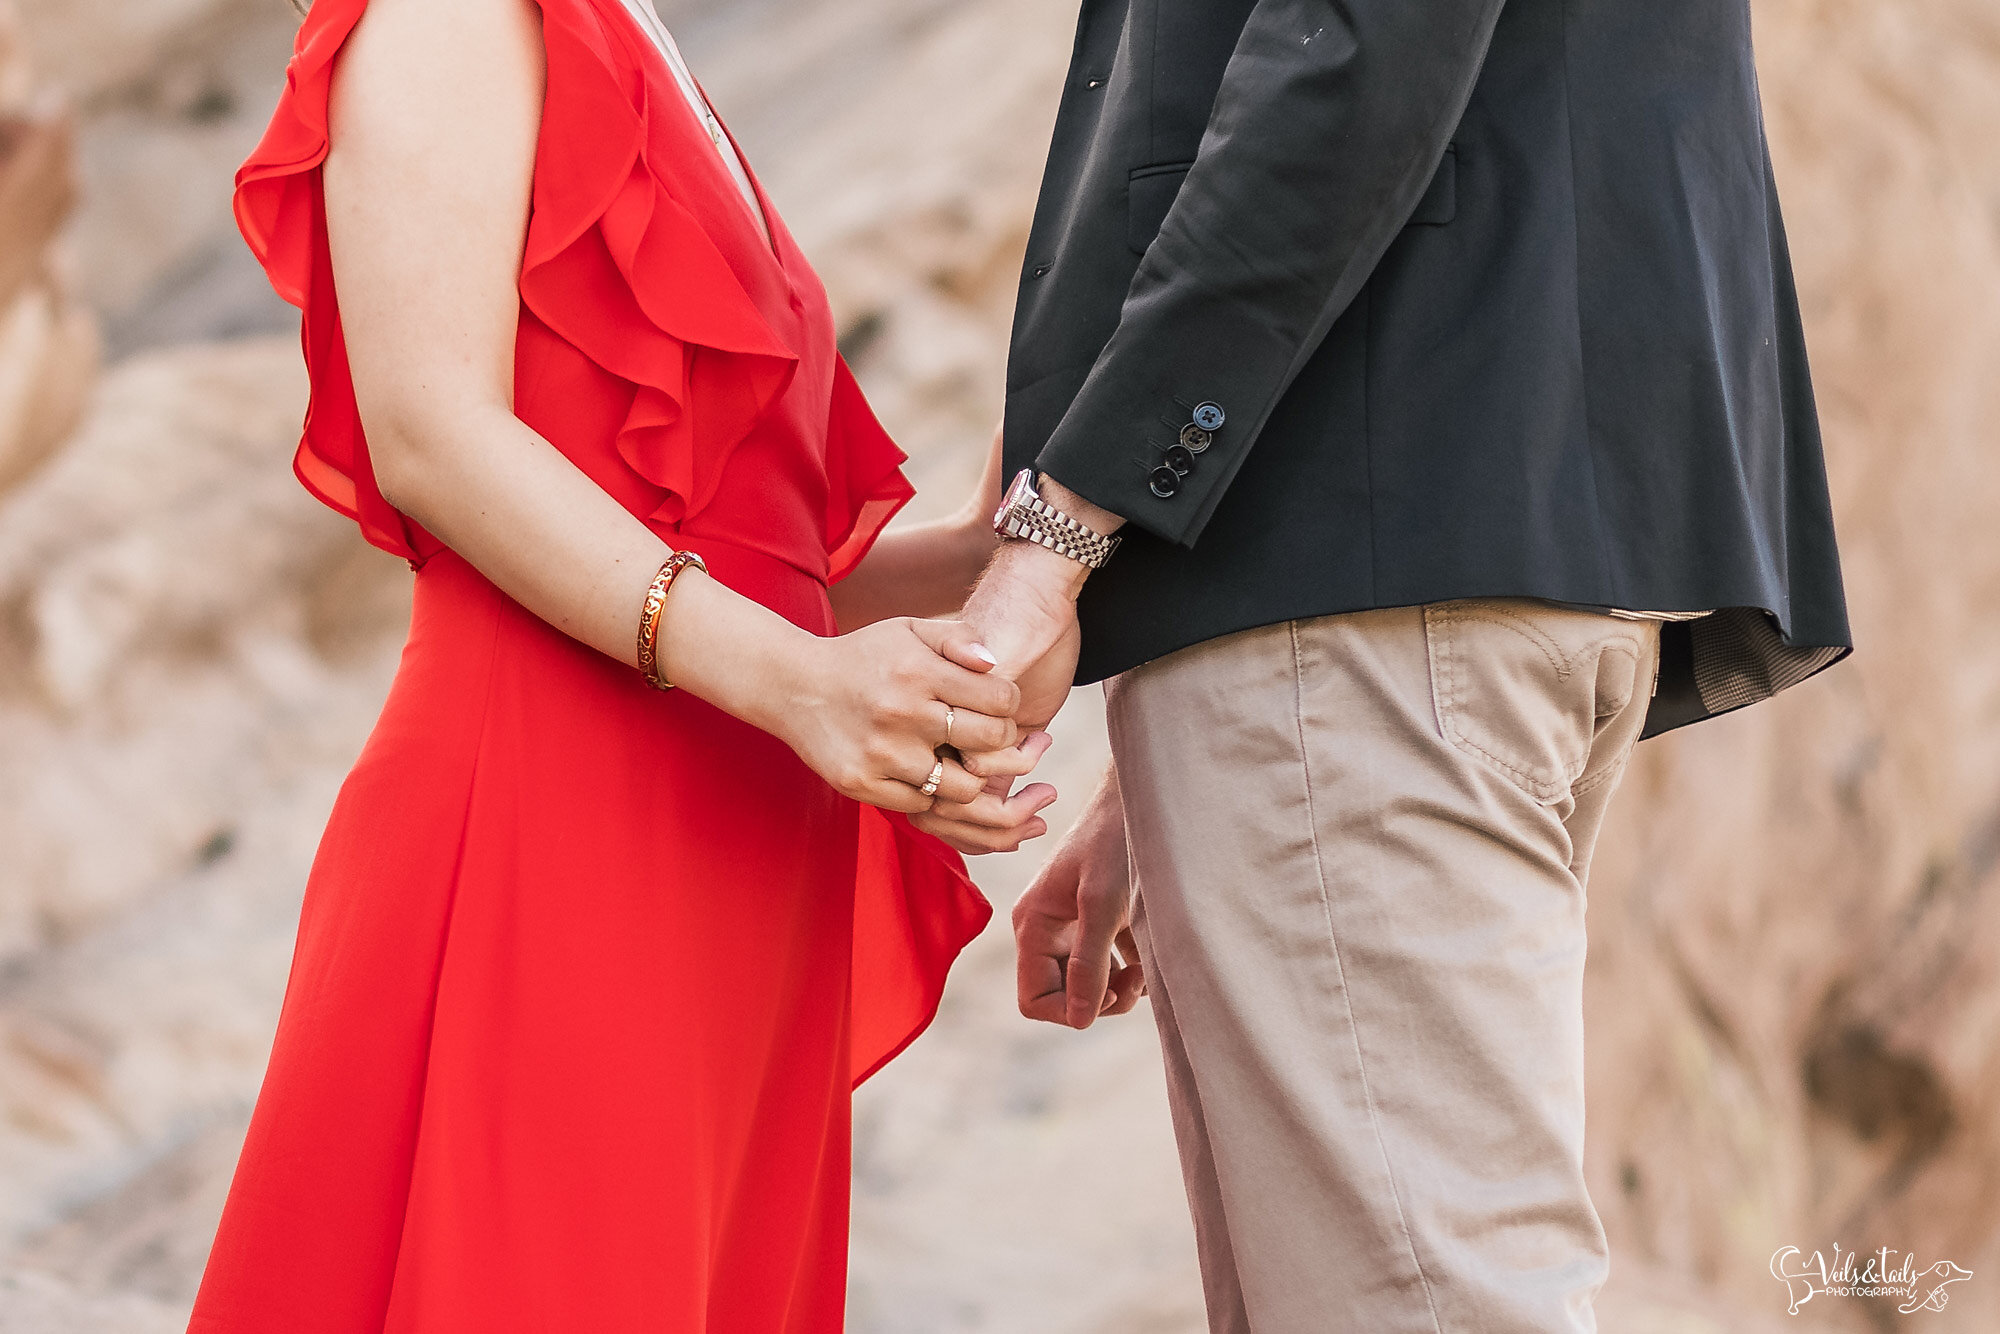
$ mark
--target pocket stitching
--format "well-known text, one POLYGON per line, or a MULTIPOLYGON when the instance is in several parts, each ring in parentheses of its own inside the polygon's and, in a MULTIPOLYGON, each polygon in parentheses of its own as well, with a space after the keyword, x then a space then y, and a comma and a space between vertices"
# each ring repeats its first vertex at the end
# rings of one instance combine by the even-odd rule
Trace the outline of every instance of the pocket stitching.
MULTIPOLYGON (((1427 635, 1427 642, 1439 645, 1433 659, 1443 678, 1438 691, 1437 712, 1441 733, 1456 747, 1502 770, 1505 776, 1532 799, 1545 805, 1571 790, 1588 765, 1588 751, 1580 762, 1563 766, 1555 778, 1543 777, 1540 772, 1503 758, 1467 734, 1450 714, 1463 705, 1462 684, 1458 657, 1449 634, 1433 639, 1427 635)), ((1425 622, 1443 627, 1484 620, 1520 634, 1541 651, 1560 681, 1566 683, 1575 668, 1571 659, 1544 633, 1525 619, 1495 608, 1483 607, 1476 612, 1466 611, 1461 603, 1424 607, 1425 622)))
POLYGON ((1466 623, 1486 621, 1519 633, 1540 649, 1560 682, 1566 683, 1574 668, 1570 658, 1551 637, 1527 619, 1499 608, 1485 607, 1473 612, 1449 605, 1438 612, 1438 619, 1445 623, 1466 623))
MULTIPOLYGON (((1634 669, 1634 693, 1637 689, 1637 670, 1640 657, 1639 645, 1629 637, 1621 636, 1605 640, 1599 651, 1600 660, 1604 652, 1613 651, 1624 653, 1631 658, 1634 669)), ((1628 694, 1625 700, 1615 707, 1607 710, 1595 712, 1595 719, 1600 720, 1614 715, 1630 705, 1632 697, 1628 694)))
POLYGON ((1622 771, 1622 764, 1607 764, 1599 774, 1587 780, 1580 778, 1573 783, 1571 789, 1572 795, 1579 797, 1593 790, 1613 775, 1622 771))
MULTIPOLYGON (((1618 761, 1606 764, 1596 776, 1585 779, 1580 776, 1572 785, 1572 795, 1580 796, 1591 791, 1613 777, 1623 772, 1625 759, 1629 757, 1637 739, 1636 735, 1618 761)), ((1603 651, 1615 651, 1627 653, 1634 661, 1634 695, 1638 689, 1638 667, 1643 658, 1639 644, 1628 636, 1606 641, 1603 651)), ((1634 700, 1629 694, 1623 705, 1609 713, 1597 715, 1597 722, 1633 706, 1634 700)))

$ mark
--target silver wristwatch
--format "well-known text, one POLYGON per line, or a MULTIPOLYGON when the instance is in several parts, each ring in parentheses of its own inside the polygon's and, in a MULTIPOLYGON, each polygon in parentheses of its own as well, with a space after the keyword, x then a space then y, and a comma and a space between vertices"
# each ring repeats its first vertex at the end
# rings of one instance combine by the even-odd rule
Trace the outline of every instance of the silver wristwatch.
POLYGON ((1101 534, 1045 502, 1035 488, 1034 469, 1023 469, 1013 479, 993 520, 994 530, 1003 537, 1030 540, 1093 569, 1100 568, 1120 544, 1119 537, 1101 534))

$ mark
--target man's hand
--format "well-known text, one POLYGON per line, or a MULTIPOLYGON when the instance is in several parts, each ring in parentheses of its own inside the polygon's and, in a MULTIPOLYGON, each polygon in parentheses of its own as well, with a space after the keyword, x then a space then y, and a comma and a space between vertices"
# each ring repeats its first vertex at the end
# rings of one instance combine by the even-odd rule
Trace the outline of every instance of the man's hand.
POLYGON ((1032 542, 1017 540, 1002 544, 959 615, 999 660, 995 673, 1016 682, 1024 692, 1016 719, 1025 733, 1046 726, 1064 702, 1073 682, 1080 640, 1074 603, 1087 571, 1082 565, 1032 542))
MULTIPOLYGON (((1073 682, 1080 638, 1074 605, 1089 571, 1084 565, 1029 540, 1004 541, 974 589, 960 615, 999 658, 998 673, 1019 683, 1024 696, 1017 721, 1025 732, 1046 726, 1063 703, 1073 682)), ((1123 526, 1123 520, 1046 477, 1039 483, 1044 500, 1100 533, 1109 534, 1123 526)))
MULTIPOLYGON (((1025 739, 1040 733, 1064 703, 1074 680, 1081 638, 1074 605, 1089 568, 1028 540, 1004 541, 959 615, 999 661, 994 674, 1015 681, 1022 695, 1015 719, 1025 739)), ((1036 783, 1010 796, 1013 781, 1037 762, 1047 745, 1046 735, 1031 755, 1024 744, 1003 752, 964 751, 960 758, 967 772, 989 780, 975 803, 940 802, 912 822, 963 852, 1010 851, 1047 830, 1037 813, 1057 797, 1053 787, 1036 783), (1001 827, 993 822, 1000 813, 1019 822, 1001 827)), ((1101 532, 1113 532, 1124 522, 1046 477, 1040 485, 1047 501, 1101 532)))
POLYGON ((1100 1015, 1128 1012, 1145 992, 1144 974, 1131 928, 1132 887, 1116 770, 1110 770, 1084 812, 1012 911, 1017 951, 1017 991, 1021 1013, 1029 1018, 1085 1029, 1100 1015))

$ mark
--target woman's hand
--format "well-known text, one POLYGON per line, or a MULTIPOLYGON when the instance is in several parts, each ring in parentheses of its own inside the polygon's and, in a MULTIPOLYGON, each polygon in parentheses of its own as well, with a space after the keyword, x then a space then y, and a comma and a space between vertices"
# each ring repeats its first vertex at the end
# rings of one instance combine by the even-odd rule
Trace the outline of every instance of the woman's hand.
POLYGON ((986 781, 966 772, 954 755, 938 756, 947 745, 1012 753, 1019 736, 1012 720, 1020 695, 1013 683, 992 674, 994 659, 959 622, 894 619, 836 638, 810 640, 791 654, 784 687, 765 724, 835 788, 850 797, 896 812, 923 812, 939 801, 973 803, 986 781), (920 790, 940 762, 944 765, 935 794, 927 797, 920 790))
POLYGON ((988 752, 966 752, 959 763, 986 785, 968 804, 946 799, 941 791, 938 802, 929 811, 912 816, 912 825, 935 836, 962 853, 974 855, 1017 850, 1023 842, 1046 834, 1049 826, 1039 813, 1057 798, 1057 790, 1048 783, 1033 783, 1017 792, 1010 792, 1014 781, 1032 771, 1052 744, 1048 732, 1028 732, 1014 748, 988 752))

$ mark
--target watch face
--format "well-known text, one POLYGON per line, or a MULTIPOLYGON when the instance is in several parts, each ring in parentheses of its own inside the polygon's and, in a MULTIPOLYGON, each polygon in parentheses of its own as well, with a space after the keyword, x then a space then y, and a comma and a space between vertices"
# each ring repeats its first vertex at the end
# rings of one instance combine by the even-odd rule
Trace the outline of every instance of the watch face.
POLYGON ((994 523, 996 527, 1000 525, 1010 509, 1033 495, 1033 469, 1023 469, 1014 476, 994 517, 994 523))

